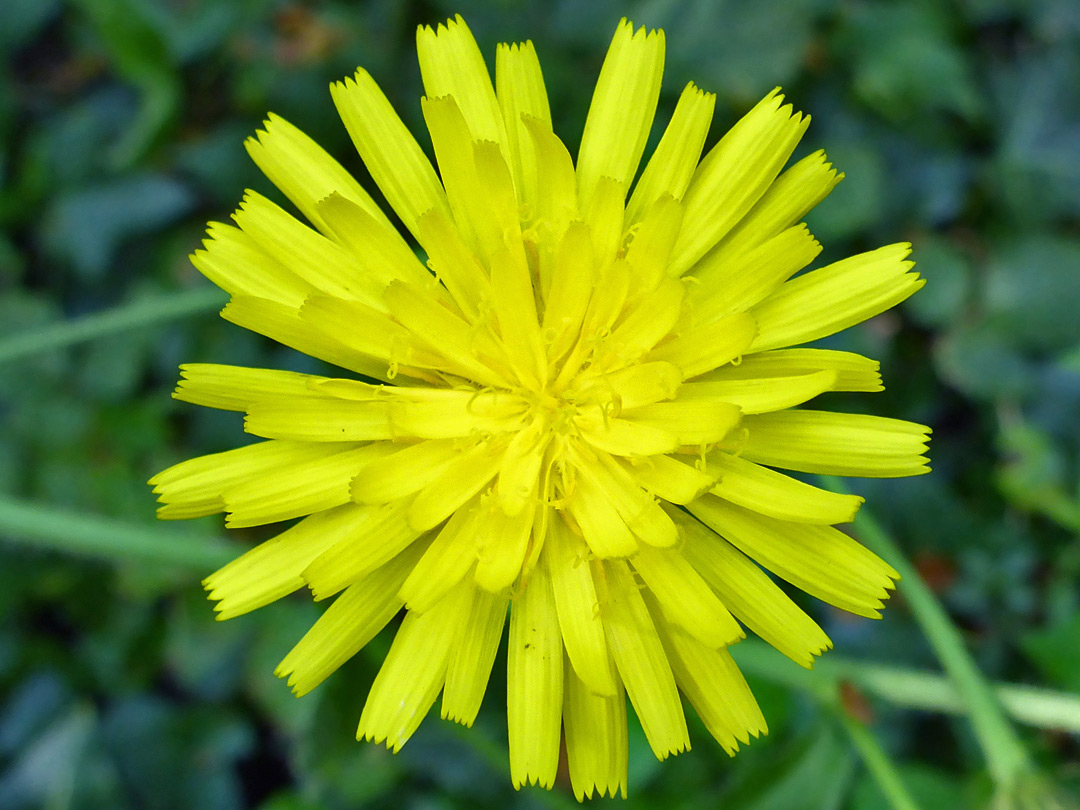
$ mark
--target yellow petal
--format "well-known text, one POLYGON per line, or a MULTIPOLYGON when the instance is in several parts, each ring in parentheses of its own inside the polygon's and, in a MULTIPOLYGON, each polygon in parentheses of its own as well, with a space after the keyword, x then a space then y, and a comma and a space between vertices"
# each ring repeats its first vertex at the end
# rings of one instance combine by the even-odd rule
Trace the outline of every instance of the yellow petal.
POLYGON ((668 511, 684 532, 685 542, 683 549, 687 559, 716 592, 734 615, 752 631, 801 666, 811 667, 815 656, 832 647, 832 642, 820 627, 788 597, 764 571, 725 540, 685 513, 672 509, 668 511))
POLYGON ((666 620, 682 628, 692 636, 712 649, 731 644, 745 637, 745 633, 720 600, 679 550, 655 549, 643 545, 630 562, 632 566, 658 603, 666 620))
POLYGON ((306 326, 323 337, 371 359, 370 363, 378 363, 382 373, 376 378, 383 379, 395 378, 399 374, 424 374, 415 367, 436 368, 442 364, 438 355, 417 346, 411 334, 387 315, 358 302, 322 295, 313 295, 308 297, 300 309, 299 316, 306 326))
POLYGON ((458 440, 427 440, 408 446, 381 459, 367 464, 351 483, 351 495, 354 501, 361 503, 378 504, 396 500, 417 492, 439 477, 464 448, 458 440))
POLYGON ((730 453, 718 452, 708 455, 709 471, 718 475, 718 480, 711 490, 713 494, 751 510, 782 520, 828 525, 851 522, 864 499, 858 496, 833 493, 810 485, 762 466, 730 453))
POLYGON ((804 225, 797 225, 784 231, 734 259, 725 258, 721 263, 714 262, 711 254, 696 265, 693 271, 695 282, 689 286, 688 302, 695 322, 706 323, 729 314, 747 310, 763 300, 794 274, 809 264, 820 253, 821 247, 804 225))
POLYGON ((702 160, 684 196, 685 214, 679 241, 675 249, 670 270, 672 275, 680 275, 688 270, 745 216, 766 191, 790 156, 809 123, 809 118, 794 112, 790 104, 782 106, 783 98, 775 89, 739 121, 702 160))
MULTIPOLYGON (((640 221, 630 225, 629 232, 632 238, 626 250, 626 259, 631 268, 631 286, 634 291, 649 291, 655 289, 662 279, 666 278, 669 259, 680 232, 683 212, 681 203, 666 193, 657 199, 644 213, 640 221)), ((626 223, 632 222, 627 216, 626 223)))
POLYGON ((586 797, 591 799, 595 793, 601 797, 606 794, 613 798, 618 792, 624 800, 627 796, 628 738, 625 696, 621 682, 616 682, 617 690, 613 696, 597 695, 576 675, 572 667, 566 667, 564 724, 569 772, 575 796, 579 801, 586 797))
POLYGON ((639 487, 623 466, 606 453, 599 453, 590 459, 583 448, 582 453, 585 463, 579 463, 579 477, 588 478, 602 493, 636 537, 645 543, 654 546, 666 547, 674 545, 678 540, 676 529, 654 498, 639 487))
POLYGON ((477 226, 490 232, 492 224, 485 210, 486 200, 478 191, 478 181, 474 156, 475 137, 470 133, 468 124, 456 98, 452 96, 433 97, 429 96, 421 99, 423 115, 431 136, 440 173, 453 217, 464 242, 484 258, 477 226))
POLYGON ((430 274, 420 262, 413 251, 396 232, 392 233, 354 202, 335 192, 317 203, 316 208, 325 223, 326 233, 348 250, 351 260, 370 281, 373 291, 379 290, 397 278, 420 285, 434 284, 430 274))
POLYGON ((416 540, 420 533, 411 527, 406 519, 407 504, 402 502, 377 506, 355 505, 352 526, 332 546, 317 557, 303 571, 303 576, 316 601, 332 596, 392 559, 416 540))
POLYGON ((536 419, 512 438, 501 463, 496 491, 499 497, 499 504, 505 513, 510 516, 519 514, 531 498, 535 498, 538 485, 541 464, 550 439, 550 434, 542 420, 536 419))
POLYGON ((270 603, 304 586, 305 582, 301 574, 308 564, 353 529, 358 511, 353 505, 345 505, 306 517, 289 529, 258 545, 205 579, 203 583, 209 593, 209 599, 217 601, 214 608, 219 620, 234 618, 270 603))
POLYGON ((707 261, 714 265, 722 265, 749 251, 798 222, 815 206, 824 199, 843 178, 844 174, 838 174, 826 160, 825 153, 819 150, 796 163, 777 178, 753 208, 719 243, 708 255, 707 261))
POLYGON ((482 514, 478 529, 480 536, 477 565, 474 574, 474 580, 484 590, 492 593, 501 592, 514 583, 522 573, 534 528, 536 513, 536 503, 531 503, 511 517, 496 503, 482 504, 482 514))
POLYGON ((789 377, 767 377, 763 378, 697 382, 687 383, 679 391, 680 400, 712 399, 728 402, 738 407, 743 414, 755 414, 786 409, 803 403, 827 391, 834 390, 836 373, 830 370, 789 377))
POLYGON ((390 401, 357 403, 326 397, 306 397, 302 398, 263 400, 252 404, 245 419, 245 431, 262 437, 328 443, 385 440, 396 438, 390 424, 390 401))
POLYGON ((515 788, 534 783, 547 788, 553 785, 558 765, 563 694, 563 651, 552 587, 546 567, 542 565, 535 568, 531 579, 521 596, 512 604, 508 647, 507 708, 511 778, 515 788))
POLYGON ((596 181, 593 192, 587 201, 583 200, 581 207, 582 219, 589 226, 593 247, 593 260, 597 267, 603 268, 616 259, 623 245, 624 225, 624 203, 627 185, 608 176, 602 176, 596 181))
MULTIPOLYGON (((387 379, 388 367, 387 362, 347 346, 316 328, 303 318, 300 309, 284 305, 276 301, 248 296, 234 296, 220 315, 226 320, 265 336, 307 355, 376 379, 387 379)), ((402 374, 423 375, 414 369, 401 367, 397 371, 402 374)))
POLYGON ((691 378, 729 363, 742 355, 750 346, 757 332, 757 325, 753 317, 745 313, 739 313, 687 331, 675 338, 659 345, 648 354, 647 360, 669 362, 680 368, 685 378, 691 378))
POLYGON ((536 199, 533 229, 529 233, 529 239, 534 245, 538 239, 538 271, 541 296, 547 300, 555 267, 556 250, 569 223, 578 216, 575 172, 572 159, 564 144, 551 130, 550 124, 527 115, 522 120, 528 133, 536 165, 536 199))
POLYGON ((368 171, 406 227, 420 240, 416 227, 417 219, 427 211, 436 210, 449 214, 445 193, 430 163, 415 139, 371 76, 362 68, 358 68, 354 77, 330 84, 330 91, 336 107, 368 171))
POLYGON ((627 312, 605 341, 605 348, 601 350, 595 364, 601 368, 621 368, 637 361, 671 331, 679 320, 685 290, 681 282, 669 279, 654 289, 642 294, 633 305, 627 306, 627 312))
POLYGON ((314 288, 261 248, 255 240, 236 227, 218 222, 210 222, 207 231, 208 239, 203 240, 203 248, 191 254, 190 260, 198 270, 215 284, 232 295, 253 296, 271 300, 290 307, 299 307, 314 288))
POLYGON ((640 424, 663 428, 674 434, 681 445, 692 445, 709 444, 721 441, 739 423, 740 413, 737 406, 717 399, 701 399, 687 400, 678 399, 668 402, 659 402, 624 411, 623 416, 626 420, 640 424))
POLYGON ((470 138, 465 122, 451 97, 431 100, 424 98, 423 107, 430 128, 458 230, 479 258, 489 267, 494 267, 496 254, 510 246, 522 251, 518 205, 509 168, 498 144, 490 141, 475 141, 470 138))
POLYGON ((895 477, 923 474, 930 471, 925 454, 930 428, 906 421, 869 415, 799 410, 747 416, 742 423, 748 434, 741 454, 748 460, 792 470, 819 474, 870 477, 895 477))
POLYGON ((904 243, 889 246, 848 258, 792 279, 751 311, 758 323, 758 334, 749 350, 755 352, 809 342, 833 334, 870 318, 898 304, 923 286, 924 282, 915 272, 908 272, 915 263, 904 260, 910 252, 910 244, 904 243))
POLYGON ((315 395, 309 387, 309 382, 327 379, 317 376, 279 370, 250 368, 213 364, 181 364, 181 378, 173 395, 175 399, 203 406, 233 411, 245 411, 253 402, 273 396, 301 397, 315 395))
POLYGON ((674 432, 661 425, 618 418, 611 418, 602 413, 584 412, 577 417, 576 424, 582 439, 596 449, 616 455, 628 457, 643 456, 674 452, 681 446, 681 442, 674 432))
POLYGON ((357 404, 360 410, 386 405, 390 429, 396 440, 410 437, 431 439, 468 438, 491 433, 514 432, 521 428, 529 403, 522 397, 501 391, 481 392, 465 386, 456 388, 412 387, 373 385, 347 379, 331 379, 315 384, 317 392, 357 404))
POLYGON ((281 521, 324 510, 347 503, 350 499, 349 485, 352 479, 368 462, 386 455, 392 450, 391 446, 380 443, 351 449, 347 446, 339 451, 340 445, 324 446, 326 451, 322 457, 277 468, 258 476, 252 476, 224 491, 223 498, 227 512, 226 525, 230 528, 246 527, 281 521))
MULTIPOLYGON (((596 281, 583 322, 583 326, 577 343, 565 360, 553 386, 556 391, 568 386, 584 365, 601 347, 602 339, 609 331, 623 310, 629 288, 630 276, 629 266, 623 259, 607 265, 596 281)), ((598 261, 598 266, 604 265, 598 261)))
POLYGON ((627 206, 627 223, 632 224, 640 220, 649 207, 664 195, 669 195, 676 199, 682 198, 694 174, 711 122, 715 105, 715 94, 702 91, 691 82, 683 90, 671 119, 657 147, 641 176, 627 206))
POLYGON ((878 362, 855 353, 834 350, 801 348, 773 350, 744 356, 738 365, 730 364, 701 376, 698 381, 750 380, 760 378, 787 377, 813 373, 819 371, 833 371, 837 375, 831 391, 844 391, 874 392, 883 390, 878 362))
POLYGON ((503 113, 509 156, 520 200, 527 209, 535 208, 537 200, 536 156, 521 116, 527 115, 551 127, 551 118, 545 86, 535 48, 530 40, 523 43, 499 44, 496 54, 496 94, 503 113))
POLYGON ((542 390, 547 382, 548 365, 538 322, 530 271, 524 253, 520 250, 503 250, 494 253, 491 272, 492 305, 496 313, 501 336, 511 363, 521 384, 535 390, 542 390))
POLYGON ((374 440, 437 439, 467 437, 477 432, 510 431, 519 428, 524 406, 510 395, 486 394, 474 395, 464 391, 443 391, 454 396, 428 401, 412 401, 395 395, 402 389, 387 387, 385 396, 364 400, 354 400, 331 397, 312 397, 263 401, 253 404, 245 421, 245 429, 252 434, 275 438, 301 439, 316 442, 330 442, 374 440))
POLYGON ((482 302, 490 297, 490 280, 484 267, 476 256, 466 244, 448 214, 438 209, 429 211, 418 218, 417 225, 418 239, 428 252, 428 263, 438 279, 444 284, 458 306, 468 319, 476 319, 482 302))
POLYGON ((450 370, 483 384, 503 388, 512 387, 508 379, 491 369, 495 363, 485 362, 479 335, 469 325, 420 288, 400 282, 394 282, 386 289, 385 298, 392 314, 403 325, 427 348, 440 354, 450 363, 450 370))
POLYGON ((382 287, 371 277, 365 274, 345 249, 334 241, 306 226, 262 195, 249 190, 233 217, 239 227, 255 241, 261 249, 318 290, 337 297, 361 301, 376 309, 386 310, 381 295, 382 287))
POLYGON ((638 546, 637 540, 608 497, 607 493, 596 480, 596 476, 583 474, 579 465, 572 491, 565 493, 566 507, 582 533, 585 542, 593 554, 600 558, 625 557, 635 552, 638 546))
POLYGON ((423 551, 423 544, 418 543, 409 547, 386 564, 366 575, 350 586, 336 599, 275 669, 275 675, 285 679, 297 697, 309 693, 374 638, 402 608, 403 603, 397 596, 398 588, 423 551))
MULTIPOLYGON (((283 468, 306 464, 326 456, 328 448, 301 442, 270 441, 262 442, 223 452, 194 458, 175 465, 155 475, 148 482, 163 505, 158 511, 159 519, 182 519, 209 515, 225 510, 223 492, 251 478, 257 478, 283 468)), ((360 446, 353 444, 334 448, 347 451, 360 446)))
POLYGON ((443 473, 420 491, 409 510, 408 517, 410 524, 419 530, 423 531, 434 527, 484 488, 497 475, 502 452, 490 442, 480 442, 447 465, 443 473))
POLYGON ((599 604, 588 557, 588 548, 559 517, 549 523, 545 555, 548 559, 559 623, 567 654, 574 670, 590 691, 598 695, 615 696, 619 688, 608 649, 599 604))
POLYGON ((463 18, 458 14, 435 30, 425 25, 417 30, 417 50, 425 93, 430 98, 452 96, 460 108, 473 139, 494 141, 504 148, 507 141, 503 119, 489 73, 479 48, 463 18))
POLYGON ((472 587, 461 587, 447 595, 437 608, 421 614, 409 611, 371 688, 363 710, 357 732, 357 738, 382 743, 395 752, 409 739, 428 712, 444 682, 451 646, 456 636, 456 629, 468 621, 471 613, 472 587))
POLYGON ((623 464, 631 476, 643 489, 671 503, 678 504, 687 504, 714 486, 717 477, 667 455, 652 456, 629 460, 623 464))
POLYGON ((464 578, 469 569, 475 564, 479 539, 476 532, 475 504, 471 507, 462 507, 446 522, 400 588, 399 595, 410 611, 424 612, 430 609, 464 578))
POLYGON ((498 144, 488 141, 478 141, 473 144, 473 161, 476 173, 476 187, 470 190, 476 200, 469 206, 473 213, 473 226, 481 237, 481 255, 489 260, 489 265, 494 273, 496 262, 495 255, 501 250, 510 249, 519 252, 524 263, 524 254, 521 238, 519 205, 515 193, 510 166, 498 144))
POLYGON ((552 360, 558 359, 576 343, 587 310, 595 279, 595 266, 592 260, 592 244, 588 227, 581 223, 574 223, 568 227, 560 242, 554 263, 542 324, 545 340, 548 345, 547 356, 552 360))
POLYGON ((668 659, 642 596, 626 562, 621 560, 606 560, 603 564, 603 591, 601 595, 601 610, 611 650, 619 673, 654 754, 660 760, 690 748, 683 710, 668 659))
POLYGON ((400 240, 386 216, 348 171, 306 134, 281 117, 271 113, 254 138, 249 138, 245 143, 248 153, 263 172, 300 210, 320 231, 327 232, 326 224, 317 208, 317 202, 336 192, 351 201, 379 223, 389 238, 400 240))
POLYGON ((831 527, 779 521, 728 503, 712 495, 706 495, 687 506, 696 517, 748 555, 777 575, 810 594, 837 607, 866 617, 880 618, 879 610, 899 576, 889 565, 848 536, 831 527))
POLYGON ((495 594, 478 589, 474 591, 470 616, 458 629, 455 644, 449 657, 442 702, 441 717, 472 727, 482 702, 502 635, 507 612, 508 599, 505 594, 495 594))
POLYGON ((573 385, 564 395, 567 399, 580 405, 594 404, 599 405, 607 412, 618 414, 624 409, 631 409, 659 401, 673 399, 676 395, 682 382, 682 373, 676 366, 665 362, 636 363, 618 371, 595 374, 591 368, 577 377, 573 385))
POLYGON ((635 175, 650 132, 658 98, 663 70, 665 41, 663 30, 647 32, 643 27, 634 32, 633 25, 624 19, 617 28, 599 75, 588 114, 579 152, 578 167, 579 197, 588 203, 602 177, 612 178, 628 188, 635 175))
POLYGON ((712 648, 676 627, 665 628, 661 623, 657 623, 680 689, 685 694, 711 735, 732 755, 737 751, 740 743, 747 744, 751 735, 755 738, 768 731, 764 717, 743 676, 726 648, 712 648))

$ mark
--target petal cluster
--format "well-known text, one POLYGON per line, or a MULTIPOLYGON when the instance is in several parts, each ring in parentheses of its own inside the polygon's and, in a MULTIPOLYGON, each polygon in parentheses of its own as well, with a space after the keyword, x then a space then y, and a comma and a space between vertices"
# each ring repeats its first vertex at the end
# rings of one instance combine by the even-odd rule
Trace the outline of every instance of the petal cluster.
POLYGON ((620 23, 599 76, 576 161, 554 132, 539 63, 532 43, 498 46, 494 80, 462 18, 417 33, 424 112, 438 171, 366 71, 331 86, 332 98, 372 178, 423 256, 348 172, 302 132, 273 114, 247 146, 252 158, 310 224, 250 190, 229 224, 211 223, 195 267, 232 295, 223 317, 351 373, 333 377, 205 364, 185 365, 175 396, 186 402, 245 413, 245 430, 265 441, 178 464, 151 479, 166 519, 223 513, 230 528, 300 520, 205 580, 221 619, 241 615, 303 587, 332 604, 276 670, 301 695, 315 687, 406 610, 360 718, 358 736, 400 748, 442 692, 442 716, 469 726, 475 718, 508 623, 508 720, 512 782, 553 785, 563 737, 575 795, 626 793, 628 698, 658 758, 690 748, 680 692, 728 752, 765 730, 765 721, 727 649, 750 630, 805 667, 832 643, 762 569, 838 608, 876 618, 898 574, 834 525, 851 521, 862 499, 823 490, 780 471, 886 477, 926 473, 927 428, 898 420, 797 407, 828 391, 880 391, 878 363, 853 353, 799 346, 842 330, 896 305, 922 285, 901 243, 805 272, 821 248, 800 220, 840 179, 820 151, 786 167, 809 121, 772 91, 702 156, 716 97, 690 84, 685 88, 654 153, 640 166, 656 110, 664 61, 664 35, 620 23))

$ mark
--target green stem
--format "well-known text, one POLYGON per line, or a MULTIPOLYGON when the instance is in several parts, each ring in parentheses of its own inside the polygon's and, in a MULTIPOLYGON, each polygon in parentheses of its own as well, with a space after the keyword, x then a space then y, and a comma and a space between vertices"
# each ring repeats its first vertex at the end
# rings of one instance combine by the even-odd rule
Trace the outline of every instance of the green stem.
POLYGON ((839 706, 838 713, 842 723, 856 749, 893 810, 919 810, 918 806, 906 788, 893 762, 865 725, 852 717, 839 706))
POLYGON ((822 659, 812 670, 799 667, 762 641, 747 640, 731 647, 731 651, 740 669, 748 674, 808 692, 825 708, 840 720, 871 775, 878 784, 893 810, 918 810, 918 806, 908 792, 892 760, 865 726, 850 716, 840 698, 841 679, 837 677, 838 667, 821 667, 822 659))
MULTIPOLYGON (((475 727, 466 727, 457 723, 449 722, 443 724, 443 729, 457 739, 464 745, 471 748, 495 773, 505 773, 509 759, 508 750, 490 739, 483 730, 475 727)), ((527 788, 530 799, 552 810, 580 810, 581 806, 556 782, 554 789, 527 788)))
POLYGON ((0 364, 98 338, 217 309, 224 305, 226 295, 216 288, 200 288, 175 292, 136 301, 94 314, 29 330, 0 339, 0 364))
POLYGON ((222 539, 172 531, 160 526, 139 526, 109 518, 61 511, 50 505, 24 502, 0 496, 0 533, 8 540, 38 547, 95 557, 111 561, 130 561, 158 563, 204 572, 215 570, 238 555, 238 551, 222 539))
MULTIPOLYGON (((913 614, 953 684, 972 723, 975 735, 985 755, 991 775, 998 787, 1011 792, 1031 768, 1031 762, 1023 745, 1005 714, 990 684, 983 676, 965 646, 962 636, 932 592, 889 535, 875 519, 870 511, 864 507, 857 515, 854 525, 855 534, 864 544, 892 565, 902 577, 901 589, 913 614)), ((847 492, 846 487, 839 480, 829 477, 827 481, 833 491, 847 492)))
MULTIPOLYGON (((952 679, 930 672, 830 657, 821 661, 816 668, 859 686, 863 690, 896 704, 907 707, 950 714, 966 714, 966 704, 952 679)), ((991 689, 1007 715, 1027 726, 1080 734, 1080 696, 1028 685, 991 683, 991 689)))
MULTIPOLYGON (((847 659, 831 654, 816 661, 813 670, 802 669, 760 640, 748 639, 732 647, 731 652, 742 670, 756 677, 790 688, 806 691, 821 699, 829 698, 838 682, 846 681, 871 695, 901 707, 955 715, 966 715, 966 705, 955 685, 948 677, 922 670, 847 659)), ((1009 716, 1021 723, 1038 728, 1080 734, 1080 696, 1028 685, 993 683, 992 689, 1009 716)))

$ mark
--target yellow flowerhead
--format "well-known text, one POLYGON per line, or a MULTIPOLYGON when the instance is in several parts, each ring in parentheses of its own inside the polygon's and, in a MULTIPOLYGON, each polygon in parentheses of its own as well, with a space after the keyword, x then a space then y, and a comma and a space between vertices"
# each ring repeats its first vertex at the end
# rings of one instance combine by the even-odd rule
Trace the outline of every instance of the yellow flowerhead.
POLYGON ((166 519, 225 513, 230 528, 304 518, 211 576, 205 582, 223 620, 250 611, 302 587, 334 602, 276 670, 301 695, 313 689, 405 608, 405 616, 364 707, 357 736, 400 748, 442 691, 442 716, 470 726, 477 714, 509 611, 508 718, 512 782, 553 785, 563 731, 576 796, 627 791, 627 693, 657 758, 689 748, 679 690, 729 753, 765 729, 765 721, 727 650, 748 628, 806 667, 831 641, 758 566, 838 608, 876 618, 898 574, 832 524, 851 521, 862 499, 822 490, 777 471, 884 477, 926 473, 927 427, 879 417, 793 408, 826 391, 881 391, 878 363, 853 353, 798 347, 894 307, 921 286, 904 244, 887 246, 796 276, 821 249, 800 220, 840 179, 819 151, 783 170, 809 122, 772 91, 700 160, 716 97, 689 84, 641 176, 637 173, 658 101, 665 35, 619 24, 596 86, 576 163, 553 130, 540 66, 531 42, 497 48, 494 85, 470 31, 461 18, 417 32, 424 110, 439 173, 365 70, 330 87, 334 102, 374 181, 426 257, 425 263, 359 183, 307 136, 275 115, 247 146, 252 158, 312 224, 308 226, 250 190, 229 225, 212 222, 195 267, 232 295, 223 317, 352 373, 341 378, 203 364, 183 366, 177 399, 246 413, 245 429, 266 441, 178 464, 152 479, 166 519))

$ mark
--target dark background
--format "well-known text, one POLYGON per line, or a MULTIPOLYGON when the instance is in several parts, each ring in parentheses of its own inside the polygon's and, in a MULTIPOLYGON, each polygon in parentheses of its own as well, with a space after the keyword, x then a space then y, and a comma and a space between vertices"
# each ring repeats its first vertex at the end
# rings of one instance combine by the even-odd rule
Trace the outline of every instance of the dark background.
MULTIPOLYGON (((353 739, 359 709, 391 638, 386 632, 313 694, 297 701, 271 671, 319 612, 303 594, 227 624, 216 624, 198 582, 221 556, 219 519, 207 519, 181 533, 156 525, 146 478, 171 462, 245 442, 237 416, 182 405, 169 398, 178 363, 192 360, 312 370, 313 362, 219 320, 211 293, 185 316, 121 330, 101 326, 93 340, 38 352, 56 322, 130 305, 134 312, 209 286, 186 261, 209 219, 225 219, 248 186, 270 193, 241 146, 270 110, 293 121, 364 178, 326 87, 361 63, 375 76, 415 132, 421 130, 414 28, 462 12, 492 64, 496 41, 534 39, 545 71, 557 131, 575 148, 603 54, 619 16, 666 29, 669 55, 654 140, 688 79, 718 94, 713 139, 777 83, 814 120, 799 155, 822 146, 847 178, 808 220, 828 260, 893 241, 910 240, 928 286, 907 304, 830 342, 881 359, 886 393, 833 396, 827 407, 899 416, 934 426, 933 474, 912 480, 852 483, 944 603, 987 679, 1039 685, 1067 696, 1080 691, 1080 469, 1080 3, 1069 0, 654 2, 283 2, 279 0, 6 0, 0 3, 0 701, 0 807, 314 810, 365 807, 448 808, 567 806, 565 776, 552 794, 512 789, 505 760, 505 659, 501 655, 477 727, 466 731, 431 717, 399 756, 353 739)), ((730 760, 693 720, 694 751, 659 765, 632 724, 629 808, 871 809, 889 806, 830 706, 785 682, 789 665, 747 663, 772 734, 730 760)), ((884 698, 855 686, 843 689, 848 713, 867 723, 919 805, 929 810, 987 806, 995 787, 966 718, 915 708, 913 698, 884 698)), ((837 660, 868 660, 896 673, 940 667, 901 595, 877 623, 807 603, 835 640, 837 660)), ((1071 735, 1023 711, 1019 733, 1036 765, 1067 796, 1080 782, 1075 700, 1071 735)), ((252 529, 230 534, 233 552, 268 535, 252 529)))

